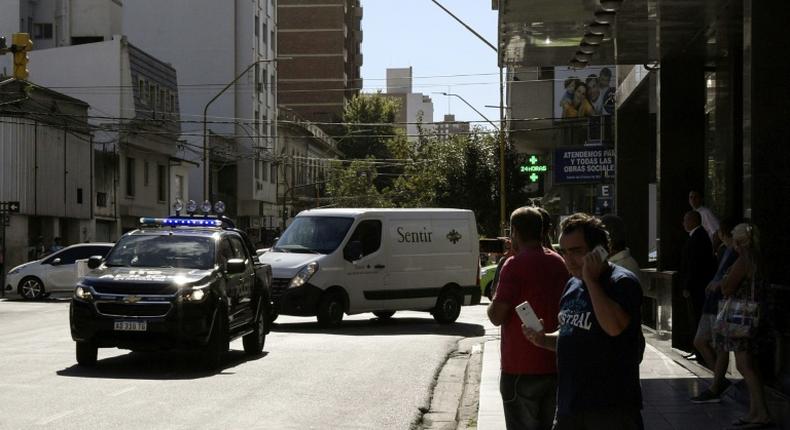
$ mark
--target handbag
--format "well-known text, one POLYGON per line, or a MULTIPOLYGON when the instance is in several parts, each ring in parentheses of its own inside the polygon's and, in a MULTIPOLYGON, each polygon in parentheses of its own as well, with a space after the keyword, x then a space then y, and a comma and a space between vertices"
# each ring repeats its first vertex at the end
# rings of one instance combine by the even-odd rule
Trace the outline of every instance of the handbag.
POLYGON ((719 308, 714 325, 714 330, 718 333, 726 337, 735 338, 746 338, 751 337, 759 326, 759 313, 760 309, 759 304, 755 299, 755 285, 754 276, 752 276, 751 289, 751 299, 746 299, 730 297, 719 302, 719 308))

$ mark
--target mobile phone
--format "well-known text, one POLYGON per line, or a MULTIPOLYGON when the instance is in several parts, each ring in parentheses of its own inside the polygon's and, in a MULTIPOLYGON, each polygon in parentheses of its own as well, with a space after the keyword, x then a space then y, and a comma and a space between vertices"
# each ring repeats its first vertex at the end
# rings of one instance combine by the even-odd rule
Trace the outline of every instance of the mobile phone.
POLYGON ((524 301, 524 302, 517 306, 516 306, 515 310, 522 322, 526 327, 530 328, 535 331, 542 331, 544 328, 528 301, 524 301))
POLYGON ((601 245, 597 245, 592 252, 598 254, 599 258, 600 257, 601 261, 606 261, 607 258, 609 254, 607 250, 601 245))

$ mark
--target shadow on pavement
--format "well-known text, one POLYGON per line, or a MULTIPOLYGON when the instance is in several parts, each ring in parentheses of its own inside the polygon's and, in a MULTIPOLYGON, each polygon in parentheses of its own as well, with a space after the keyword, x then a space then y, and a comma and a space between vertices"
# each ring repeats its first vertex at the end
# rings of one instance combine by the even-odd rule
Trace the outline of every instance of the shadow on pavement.
POLYGON ((222 367, 217 370, 210 371, 205 369, 202 364, 202 358, 199 352, 195 351, 132 352, 122 355, 101 359, 101 349, 99 349, 99 359, 95 367, 89 368, 76 365, 55 372, 58 376, 92 378, 117 379, 181 380, 198 379, 218 375, 229 375, 235 373, 229 370, 243 363, 264 358, 269 354, 265 351, 259 356, 250 356, 239 350, 232 350, 226 353, 222 367))
POLYGON ((317 322, 291 323, 279 324, 275 322, 272 326, 272 332, 296 333, 311 333, 352 336, 387 335, 450 335, 466 337, 477 337, 485 335, 485 330, 482 325, 459 322, 444 325, 436 323, 433 318, 420 318, 410 317, 400 318, 396 316, 390 319, 384 319, 372 318, 368 320, 344 320, 339 327, 329 328, 321 328, 317 322))

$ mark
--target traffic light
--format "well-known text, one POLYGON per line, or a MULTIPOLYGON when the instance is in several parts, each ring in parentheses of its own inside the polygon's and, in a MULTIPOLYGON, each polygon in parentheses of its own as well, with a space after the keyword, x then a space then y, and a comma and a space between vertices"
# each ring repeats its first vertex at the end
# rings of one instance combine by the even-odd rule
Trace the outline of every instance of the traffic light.
POLYGON ((12 42, 11 51, 13 52, 14 58, 13 74, 14 78, 21 80, 27 80, 29 73, 28 67, 27 67, 29 59, 28 52, 32 50, 33 44, 28 33, 14 33, 12 37, 12 42))

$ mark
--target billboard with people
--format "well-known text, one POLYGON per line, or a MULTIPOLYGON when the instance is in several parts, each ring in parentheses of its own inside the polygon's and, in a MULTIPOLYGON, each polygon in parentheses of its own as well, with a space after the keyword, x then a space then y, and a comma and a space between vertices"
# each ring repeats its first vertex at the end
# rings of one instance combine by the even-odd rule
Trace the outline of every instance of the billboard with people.
POLYGON ((614 73, 617 69, 613 66, 590 66, 583 69, 571 69, 567 67, 555 67, 554 76, 554 119, 566 119, 613 115, 615 108, 615 100, 614 100, 616 81, 614 73))

